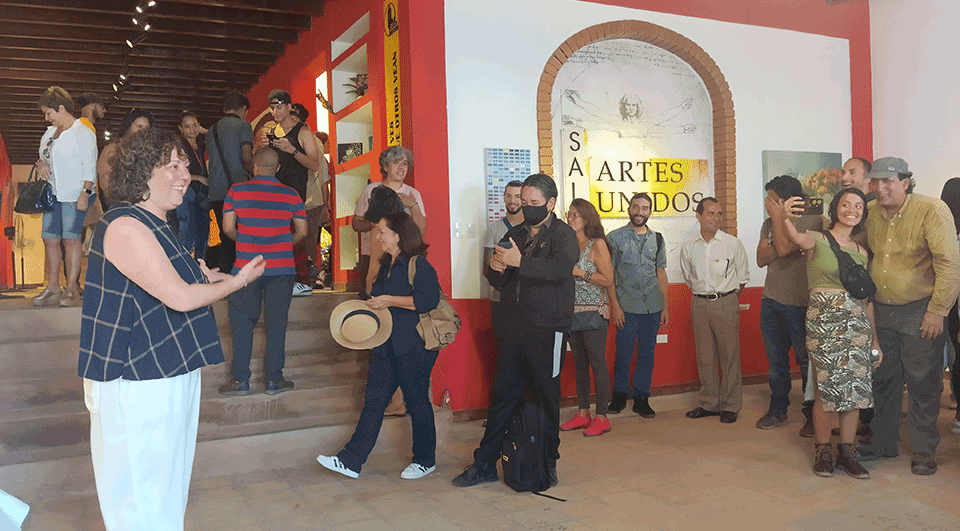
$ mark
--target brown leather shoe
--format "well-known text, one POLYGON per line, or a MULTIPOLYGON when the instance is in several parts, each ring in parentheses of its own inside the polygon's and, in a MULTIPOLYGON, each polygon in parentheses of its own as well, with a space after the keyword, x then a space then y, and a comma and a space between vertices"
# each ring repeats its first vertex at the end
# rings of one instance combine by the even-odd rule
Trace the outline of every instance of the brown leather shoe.
POLYGON ((34 306, 42 307, 47 306, 54 306, 58 304, 63 294, 58 285, 58 291, 52 291, 50 287, 45 288, 40 294, 33 298, 32 302, 34 306))

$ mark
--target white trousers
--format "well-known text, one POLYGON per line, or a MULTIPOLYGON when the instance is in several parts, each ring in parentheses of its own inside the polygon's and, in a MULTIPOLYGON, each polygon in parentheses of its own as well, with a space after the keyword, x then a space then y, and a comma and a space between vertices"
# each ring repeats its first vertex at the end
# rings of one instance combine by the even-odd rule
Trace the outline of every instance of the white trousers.
POLYGON ((91 417, 91 452, 100 507, 106 531, 182 531, 195 452, 199 417, 200 387, 200 370, 195 370, 187 374, 167 379, 140 381, 117 380, 102 382, 84 379, 85 402, 91 417))

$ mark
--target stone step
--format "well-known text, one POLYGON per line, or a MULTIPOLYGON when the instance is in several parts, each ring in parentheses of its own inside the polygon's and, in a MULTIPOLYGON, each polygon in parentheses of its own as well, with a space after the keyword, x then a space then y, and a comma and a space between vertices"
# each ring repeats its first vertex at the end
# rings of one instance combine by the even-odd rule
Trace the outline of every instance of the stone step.
MULTIPOLYGON (((202 389, 198 440, 212 440, 264 433, 271 433, 313 427, 356 422, 362 407, 364 385, 361 379, 324 376, 299 380, 293 390, 272 396, 259 393, 241 397, 224 397, 214 389, 202 389)), ((89 415, 82 399, 6 412, 0 422, 0 466, 4 465, 85 455, 89 454, 89 415)))
MULTIPOLYGON (((315 465, 318 475, 327 473, 314 461, 318 453, 334 453, 345 444, 353 432, 356 419, 334 424, 296 430, 203 441, 198 441, 192 476, 193 482, 215 477, 308 465, 315 465)), ((89 447, 84 455, 67 456, 40 461, 0 465, 0 489, 31 503, 64 498, 73 495, 90 495, 96 492, 89 447)), ((396 454, 400 470, 410 454, 411 430, 409 417, 385 419, 374 452, 396 454)), ((453 418, 450 410, 435 408, 435 422, 437 429, 438 450, 464 444, 452 436, 453 418)), ((365 475, 375 477, 375 472, 364 470, 365 475)))

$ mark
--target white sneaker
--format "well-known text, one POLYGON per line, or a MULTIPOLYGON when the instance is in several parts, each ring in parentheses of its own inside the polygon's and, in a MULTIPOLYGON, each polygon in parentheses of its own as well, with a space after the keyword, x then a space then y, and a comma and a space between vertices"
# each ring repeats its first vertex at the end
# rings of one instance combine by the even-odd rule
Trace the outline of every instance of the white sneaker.
POLYGON ((952 433, 960 433, 960 420, 954 420, 951 430, 952 433))
POLYGON ((428 468, 416 463, 412 463, 399 475, 403 479, 419 479, 435 471, 436 469, 436 465, 428 468))
POLYGON ((326 456, 321 454, 317 456, 317 461, 324 467, 328 469, 339 473, 351 478, 356 479, 359 477, 359 473, 352 470, 347 467, 341 462, 337 456, 326 456))
POLYGON ((310 286, 297 282, 295 282, 293 289, 292 296, 297 297, 305 296, 309 296, 313 294, 313 290, 310 286))

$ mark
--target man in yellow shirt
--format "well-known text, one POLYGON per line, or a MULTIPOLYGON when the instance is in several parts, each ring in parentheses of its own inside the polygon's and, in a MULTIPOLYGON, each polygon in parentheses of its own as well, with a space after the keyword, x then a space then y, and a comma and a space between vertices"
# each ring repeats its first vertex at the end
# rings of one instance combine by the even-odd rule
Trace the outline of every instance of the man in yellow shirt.
POLYGON ((867 221, 867 244, 873 256, 869 271, 878 289, 873 303, 882 363, 873 374, 873 389, 876 411, 872 426, 874 434, 871 444, 860 449, 860 459, 864 460, 897 457, 904 382, 909 396, 907 427, 913 454, 910 468, 915 475, 932 475, 938 466, 934 457, 940 437, 937 427, 942 385, 945 318, 957 298, 960 287, 960 253, 956 244, 952 215, 944 202, 938 199, 912 193, 914 183, 906 162, 900 158, 889 157, 876 160, 868 176, 876 186, 876 201, 870 204, 867 221))

